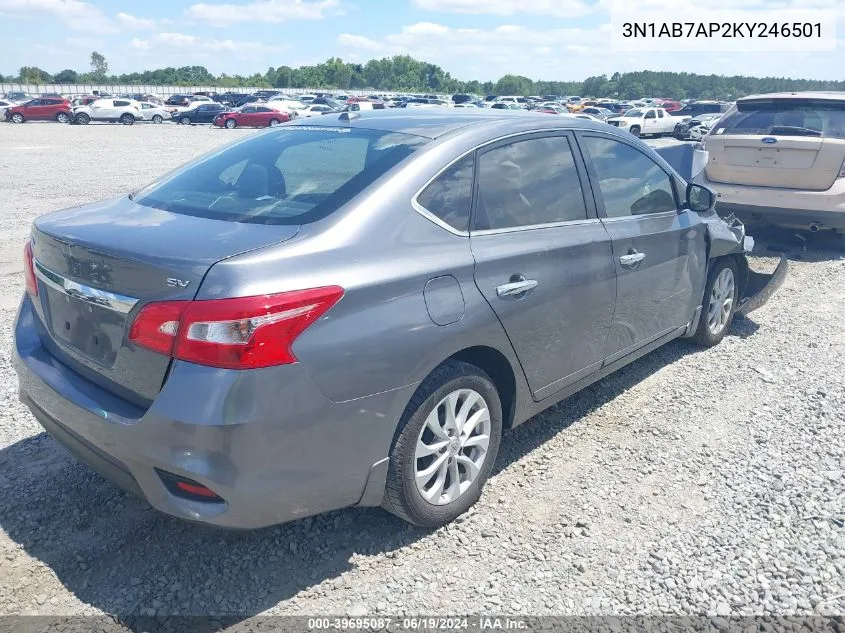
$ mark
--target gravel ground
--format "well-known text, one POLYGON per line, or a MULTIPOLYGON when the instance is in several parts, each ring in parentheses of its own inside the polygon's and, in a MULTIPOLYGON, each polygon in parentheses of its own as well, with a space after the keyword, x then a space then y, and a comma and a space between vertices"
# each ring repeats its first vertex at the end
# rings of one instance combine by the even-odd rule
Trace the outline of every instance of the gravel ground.
POLYGON ((189 158, 249 132, 147 125, 77 127, 33 123, 20 126, 0 125, 0 273, 5 291, 0 306, 0 614, 265 614, 653 614, 845 614, 845 327, 845 261, 823 237, 814 239, 805 253, 790 233, 770 233, 760 237, 753 266, 772 269, 775 254, 767 245, 786 248, 792 261, 789 279, 767 306, 738 322, 720 347, 703 351, 681 341, 666 346, 507 434, 495 472, 476 509, 453 525, 432 532, 413 528, 377 509, 347 510, 255 532, 226 532, 173 520, 146 507, 75 462, 42 430, 17 398, 15 377, 9 363, 12 320, 23 285, 20 252, 31 220, 43 212, 128 191, 189 158))

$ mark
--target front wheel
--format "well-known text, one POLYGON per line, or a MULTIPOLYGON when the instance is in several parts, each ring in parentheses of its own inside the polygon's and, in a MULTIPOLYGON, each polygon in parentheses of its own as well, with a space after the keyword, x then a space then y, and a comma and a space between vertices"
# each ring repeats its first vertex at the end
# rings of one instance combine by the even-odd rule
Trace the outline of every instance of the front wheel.
POLYGON ((178 122, 182 125, 188 125, 191 123, 191 119, 189 117, 185 116, 186 117, 181 117, 178 122))
POLYGON ((502 429, 501 402, 495 386, 489 376, 479 368, 459 361, 448 361, 433 371, 418 388, 400 421, 397 435, 391 449, 383 507, 408 522, 425 527, 436 527, 449 523, 465 512, 477 501, 493 467, 498 452, 502 429))
POLYGON ((75 122, 78 124, 85 125, 89 124, 91 119, 89 115, 85 113, 80 113, 75 116, 75 122))
POLYGON ((706 347, 716 346, 725 336, 733 320, 738 300, 738 271, 737 266, 733 259, 724 258, 716 260, 709 274, 705 289, 702 312, 696 332, 693 338, 698 343, 706 347))
POLYGON ((280 120, 274 118, 269 121, 269 127, 274 127, 280 125, 280 120))
POLYGON ((65 112, 60 112, 56 115, 56 119, 58 123, 66 124, 70 122, 71 118, 69 114, 65 112))
POLYGON ((630 132, 633 136, 638 137, 642 136, 641 135, 641 131, 639 127, 635 126, 630 128, 630 132))
POLYGON ((162 116, 157 114, 152 117, 152 122, 155 124, 162 124, 164 120, 162 116))
POLYGON ((124 125, 132 125, 135 123, 135 119, 133 115, 126 113, 121 116, 119 120, 124 125))
POLYGON ((237 126, 237 122, 233 119, 227 119, 225 123, 225 127, 228 129, 233 129, 237 126))
POLYGON ((25 122, 25 118, 22 114, 18 113, 15 113, 10 116, 12 122, 16 124, 21 124, 25 122))

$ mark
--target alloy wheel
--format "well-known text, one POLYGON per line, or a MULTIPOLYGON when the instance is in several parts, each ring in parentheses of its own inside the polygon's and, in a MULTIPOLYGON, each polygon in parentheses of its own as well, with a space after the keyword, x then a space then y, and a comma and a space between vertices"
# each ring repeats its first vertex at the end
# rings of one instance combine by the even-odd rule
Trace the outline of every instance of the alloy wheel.
POLYGON ((491 420, 487 403, 479 393, 471 389, 459 389, 448 394, 438 403, 427 417, 417 440, 414 461, 414 472, 417 489, 424 499, 434 505, 444 505, 454 502, 475 482, 487 458, 491 431, 491 420))
POLYGON ((713 284, 708 306, 708 324, 710 331, 713 335, 719 335, 727 325, 731 314, 734 302, 734 297, 735 283, 733 270, 727 266, 719 274, 713 284))

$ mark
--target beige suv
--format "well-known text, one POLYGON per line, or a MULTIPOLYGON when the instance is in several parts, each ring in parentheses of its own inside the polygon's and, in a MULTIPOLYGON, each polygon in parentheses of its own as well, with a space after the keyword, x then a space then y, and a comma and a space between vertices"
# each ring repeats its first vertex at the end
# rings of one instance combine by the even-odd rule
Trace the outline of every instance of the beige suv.
POLYGON ((703 142, 709 156, 706 168, 696 180, 716 191, 719 195, 718 210, 734 213, 748 224, 771 224, 813 231, 832 228, 845 237, 845 92, 798 92, 760 95, 740 99, 711 129, 703 142))

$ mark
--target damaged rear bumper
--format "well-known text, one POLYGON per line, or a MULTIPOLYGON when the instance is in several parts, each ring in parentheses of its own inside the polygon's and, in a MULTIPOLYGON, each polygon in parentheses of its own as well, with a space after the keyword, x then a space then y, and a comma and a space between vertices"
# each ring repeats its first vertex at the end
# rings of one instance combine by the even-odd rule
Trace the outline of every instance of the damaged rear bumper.
POLYGON ((736 313, 744 317, 764 305, 783 283, 786 278, 788 270, 788 260, 782 255, 780 261, 772 274, 760 273, 752 270, 748 271, 748 279, 746 283, 742 298, 739 303, 736 313))

